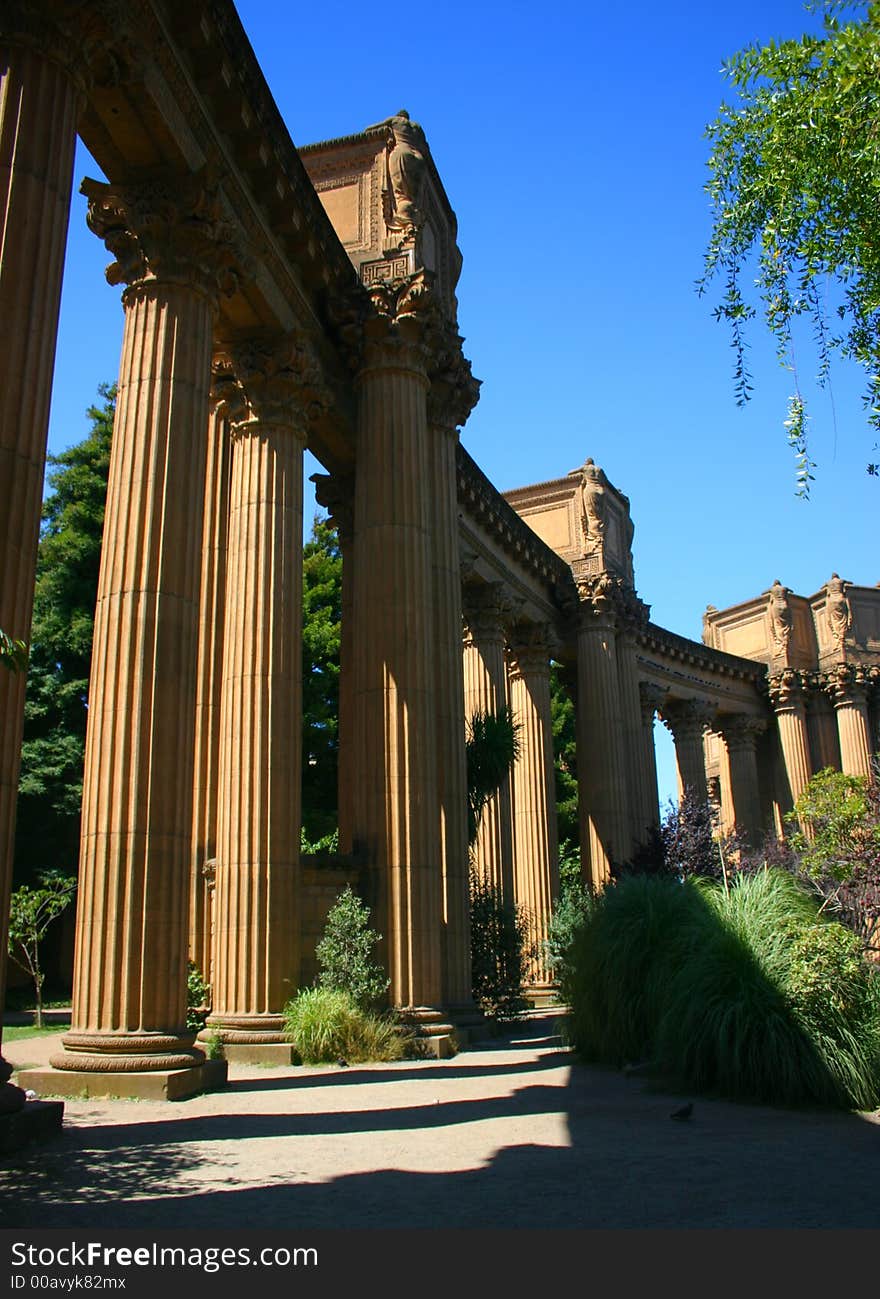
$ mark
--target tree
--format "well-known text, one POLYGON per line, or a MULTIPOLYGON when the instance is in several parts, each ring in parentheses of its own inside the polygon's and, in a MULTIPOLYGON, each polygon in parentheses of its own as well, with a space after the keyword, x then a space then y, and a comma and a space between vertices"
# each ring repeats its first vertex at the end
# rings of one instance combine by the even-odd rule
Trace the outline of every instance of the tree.
POLYGON ((739 405, 748 400, 752 381, 746 360, 745 326, 757 313, 742 291, 743 274, 754 279, 780 362, 792 371, 794 383, 785 427, 797 460, 798 494, 807 495, 813 466, 808 447, 806 410, 798 379, 793 343, 795 323, 803 317, 811 324, 818 356, 818 381, 825 384, 833 350, 852 358, 868 372, 865 401, 871 426, 880 430, 880 135, 880 4, 820 0, 814 7, 824 10, 822 33, 745 49, 724 65, 740 101, 723 107, 706 131, 712 144, 709 190, 714 218, 699 291, 719 276, 725 291, 713 314, 730 325, 736 359, 735 390, 739 405), (854 10, 862 19, 843 23, 837 15, 841 9, 854 10))
POLYGON ((580 837, 578 807, 576 720, 574 704, 565 682, 561 665, 551 661, 550 673, 551 709, 558 833, 560 845, 567 843, 577 850, 580 837))
POLYGON ((15 639, 0 628, 0 665, 13 672, 25 671, 27 665, 28 657, 28 646, 23 640, 15 639))
POLYGON ((72 900, 76 885, 76 881, 57 872, 45 872, 41 878, 40 887, 21 886, 11 895, 8 943, 9 957, 32 977, 34 986, 36 1007, 35 1026, 43 1027, 43 1013, 42 992, 44 977, 40 960, 40 946, 51 924, 66 908, 72 900))
POLYGON ((370 1011, 385 999, 390 982, 381 966, 372 959, 372 953, 381 936, 369 927, 370 911, 347 884, 328 913, 323 935, 316 948, 319 971, 317 982, 318 987, 346 993, 361 1010, 370 1011))
POLYGON ((336 530, 327 519, 315 516, 311 537, 303 549, 303 740, 302 815, 304 833, 310 841, 320 841, 334 832, 338 822, 338 718, 341 627, 342 557, 336 530))
POLYGON ((508 705, 502 705, 495 713, 476 710, 467 723, 466 756, 468 810, 468 835, 470 848, 475 844, 483 809, 500 787, 510 771, 519 754, 518 726, 508 705))
POLYGON ((30 660, 26 693, 24 735, 17 816, 16 872, 23 880, 48 867, 74 872, 77 863, 88 686, 116 388, 101 384, 99 391, 102 402, 87 411, 92 427, 84 440, 50 459, 49 490, 43 506, 43 520, 38 554, 30 660))

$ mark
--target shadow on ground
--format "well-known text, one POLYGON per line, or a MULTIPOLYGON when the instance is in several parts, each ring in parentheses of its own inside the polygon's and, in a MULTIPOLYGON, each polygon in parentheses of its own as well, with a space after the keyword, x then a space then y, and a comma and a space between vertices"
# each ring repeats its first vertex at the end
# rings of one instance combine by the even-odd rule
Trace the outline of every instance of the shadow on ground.
POLYGON ((134 1122, 95 1122, 81 1109, 58 1142, 20 1152, 0 1168, 0 1226, 151 1228, 348 1228, 880 1227, 880 1209, 872 1189, 880 1169, 880 1126, 853 1115, 771 1109, 697 1099, 690 1121, 670 1121, 670 1112, 685 1098, 660 1091, 640 1078, 572 1063, 568 1053, 547 1046, 547 1025, 534 1021, 531 1041, 516 1033, 525 1054, 509 1062, 495 1061, 493 1046, 447 1064, 241 1080, 213 1100, 219 1112, 188 1114, 186 1101, 134 1122), (495 1088, 495 1095, 481 1095, 480 1083, 495 1088), (411 1090, 418 1089, 418 1103, 406 1103, 411 1090))

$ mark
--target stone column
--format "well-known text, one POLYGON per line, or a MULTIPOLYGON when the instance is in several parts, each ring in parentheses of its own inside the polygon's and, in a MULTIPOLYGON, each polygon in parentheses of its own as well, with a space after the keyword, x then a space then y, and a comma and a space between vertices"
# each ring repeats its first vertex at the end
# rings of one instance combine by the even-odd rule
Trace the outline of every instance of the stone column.
POLYGON ((871 776, 871 736, 867 702, 867 681, 863 670, 849 664, 842 664, 826 673, 826 687, 835 707, 840 742, 841 768, 843 772, 854 775, 871 776))
POLYGON ((785 769, 792 805, 797 802, 810 778, 812 773, 803 681, 801 674, 792 668, 772 676, 769 681, 769 694, 776 718, 785 769))
POLYGON ((443 998, 445 1006, 464 1011, 473 1009, 470 945, 469 873, 465 740, 462 724, 465 707, 461 638, 462 616, 456 452, 458 443, 458 426, 464 424, 478 396, 478 388, 461 353, 461 338, 450 330, 444 365, 431 373, 432 384, 428 402, 430 471, 432 483, 430 520, 434 619, 433 659, 437 697, 437 760, 443 892, 443 998))
POLYGON ((767 727, 762 719, 743 715, 738 715, 731 717, 719 717, 718 728, 725 742, 728 757, 733 819, 733 826, 743 834, 749 846, 757 846, 761 836, 761 805, 756 750, 758 737, 767 727))
POLYGON ((515 723, 519 726, 520 754, 513 771, 515 902, 526 910, 533 953, 529 970, 529 983, 540 987, 550 982, 544 952, 553 906, 559 894, 558 858, 549 663, 550 629, 544 625, 519 626, 515 630, 511 645, 510 670, 511 706, 515 723))
POLYGON ((418 294, 419 276, 401 286, 375 286, 376 317, 367 322, 365 344, 358 377, 358 425, 355 491, 354 636, 358 651, 355 686, 356 797, 354 807, 354 848, 363 853, 372 877, 377 926, 385 935, 393 1004, 425 1010, 426 1016, 443 1001, 441 948, 442 878, 436 732, 437 704, 432 648, 434 636, 431 546, 431 478, 427 423, 426 328, 419 313, 430 306, 431 293, 418 294))
POLYGON ((302 455, 307 435, 306 415, 320 382, 317 365, 306 348, 293 337, 238 345, 230 355, 239 386, 239 401, 227 400, 232 442, 219 773, 219 808, 215 896, 213 1003, 204 1034, 217 1033, 232 1046, 284 1045, 282 1008, 296 991, 299 969, 299 920, 296 909, 301 811, 302 697, 302 455))
POLYGON ((349 477, 341 478, 315 474, 310 478, 315 484, 317 502, 328 510, 331 522, 337 531, 342 559, 340 658, 337 735, 338 750, 337 785, 339 851, 345 855, 352 852, 353 797, 357 776, 354 764, 353 736, 354 664, 356 647, 353 641, 354 626, 352 609, 353 587, 354 481, 349 477))
POLYGON ((653 793, 650 784, 650 769, 646 766, 643 733, 642 706, 639 689, 636 643, 639 629, 647 620, 648 609, 629 592, 629 598, 626 602, 617 638, 617 661, 620 698, 622 738, 625 752, 628 792, 629 842, 628 855, 646 841, 650 824, 654 823, 657 799, 655 774, 653 793))
POLYGON ((654 737, 654 718, 667 694, 666 688, 648 681, 640 681, 639 690, 641 710, 645 798, 644 810, 648 815, 648 826, 660 827, 660 816, 655 742, 654 737))
POLYGON ((203 1060, 185 1026, 189 887, 191 859, 195 686, 198 646, 198 601, 211 369, 212 328, 217 292, 232 287, 231 255, 214 198, 192 178, 122 188, 85 181, 90 225, 118 257, 106 272, 111 283, 126 281, 124 331, 95 626, 86 745, 72 1027, 52 1065, 64 1070, 114 1072, 114 1087, 125 1094, 125 1073, 186 1068, 203 1060))
MULTIPOLYGON (((463 654, 464 706, 466 724, 476 712, 496 714, 509 703, 505 646, 505 626, 511 608, 501 582, 482 585, 468 585, 463 593, 465 629, 463 654)), ((513 836, 510 779, 506 777, 499 790, 484 806, 472 852, 476 869, 498 890, 505 902, 514 900, 513 836)))
POLYGON ((190 957, 210 985, 212 979, 212 926, 213 862, 216 856, 221 687, 222 674, 227 531, 229 502, 230 439, 228 425, 222 410, 214 410, 209 424, 205 482, 205 508, 202 539, 195 721, 192 857, 190 880, 190 957))
POLYGON ((614 580, 604 575, 579 582, 577 729, 579 806, 582 871, 594 888, 601 888, 610 878, 612 863, 624 861, 630 850, 630 827, 627 781, 628 771, 622 726, 620 688, 616 648, 616 598, 620 589, 614 580))
POLYGON ((680 779, 683 793, 689 791, 699 802, 706 802, 708 798, 703 746, 703 732, 713 722, 716 710, 710 702, 700 699, 692 698, 681 700, 670 700, 664 705, 663 720, 673 735, 680 779))
MULTIPOLYGON (((30 635, 48 421, 70 197, 79 97, 68 64, 76 48, 69 33, 53 30, 50 20, 30 18, 20 29, 38 40, 43 49, 17 43, 15 6, 9 13, 4 5, 3 35, 0 39, 0 478, 3 506, 0 516, 0 628, 15 639, 28 642, 30 635)), ((26 675, 0 668, 0 1007, 4 1003, 9 907, 26 675)), ((12 1070, 0 1056, 0 1085, 12 1070)))

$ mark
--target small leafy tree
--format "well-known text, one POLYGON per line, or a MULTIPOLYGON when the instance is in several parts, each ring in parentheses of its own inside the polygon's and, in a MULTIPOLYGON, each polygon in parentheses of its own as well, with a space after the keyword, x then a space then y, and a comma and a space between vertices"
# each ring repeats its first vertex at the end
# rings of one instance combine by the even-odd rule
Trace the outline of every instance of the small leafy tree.
POLYGON ((205 1027, 206 1020, 210 1009, 211 991, 210 985, 206 983, 197 965, 189 960, 187 979, 187 1001, 186 1028, 192 1032, 198 1032, 205 1027))
POLYGON ((0 665, 13 672, 23 671, 27 668, 28 656, 28 647, 25 641, 15 639, 0 628, 0 665))
POLYGON ((518 725, 514 722, 511 707, 504 705, 494 713, 477 710, 470 717, 467 728, 466 753, 469 845, 471 849, 476 842, 482 810, 504 782, 519 754, 518 725))
POLYGON ((370 1010, 385 1001, 390 982, 384 970, 373 958, 373 951, 382 936, 369 927, 370 910, 355 894, 347 884, 328 914, 323 935, 316 948, 319 970, 317 986, 346 993, 361 1010, 370 1010))
POLYGON ((21 886, 11 896, 8 947, 10 958, 31 976, 34 986, 36 1007, 35 1022, 37 1027, 43 1027, 43 1012, 42 991, 45 976, 40 963, 40 946, 53 920, 63 912, 72 900, 76 885, 75 880, 55 872, 46 872, 42 875, 40 886, 36 888, 21 886))

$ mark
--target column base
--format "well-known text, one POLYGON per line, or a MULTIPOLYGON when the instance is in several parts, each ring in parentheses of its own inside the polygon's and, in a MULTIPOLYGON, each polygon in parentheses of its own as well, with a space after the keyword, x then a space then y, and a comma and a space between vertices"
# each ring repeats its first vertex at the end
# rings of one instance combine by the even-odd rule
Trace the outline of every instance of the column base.
POLYGON ((286 1044, 284 1016, 278 1013, 254 1014, 240 1014, 219 1012, 210 1014, 205 1022, 205 1027, 198 1035, 198 1041, 205 1043, 219 1039, 225 1048, 234 1045, 249 1045, 286 1044))
MULTIPOLYGON (((217 1090, 227 1084, 227 1060, 206 1060, 201 1064, 187 1068, 166 1070, 154 1069, 143 1071, 73 1070, 55 1067, 24 1070, 17 1074, 20 1083, 41 1095, 86 1099, 98 1098, 170 1101, 185 1099, 200 1093, 217 1090)), ((35 1102, 28 1102, 26 1109, 35 1102)))
POLYGON ((118 1074, 153 1072, 172 1072, 191 1069, 202 1065, 205 1060, 204 1052, 194 1047, 192 1034, 186 1034, 118 1031, 110 1032, 73 1030, 62 1038, 62 1051, 51 1057, 49 1063, 56 1070, 83 1073, 88 1072, 118 1074))
POLYGON ((430 1007, 398 1007, 398 1012, 402 1025, 412 1035, 415 1054, 420 1057, 449 1058, 457 1053, 460 1046, 459 1031, 443 1012, 430 1007))
POLYGON ((525 984, 522 989, 522 995, 533 1009, 542 1010, 555 1009, 558 1005, 558 986, 555 982, 543 981, 525 984))

